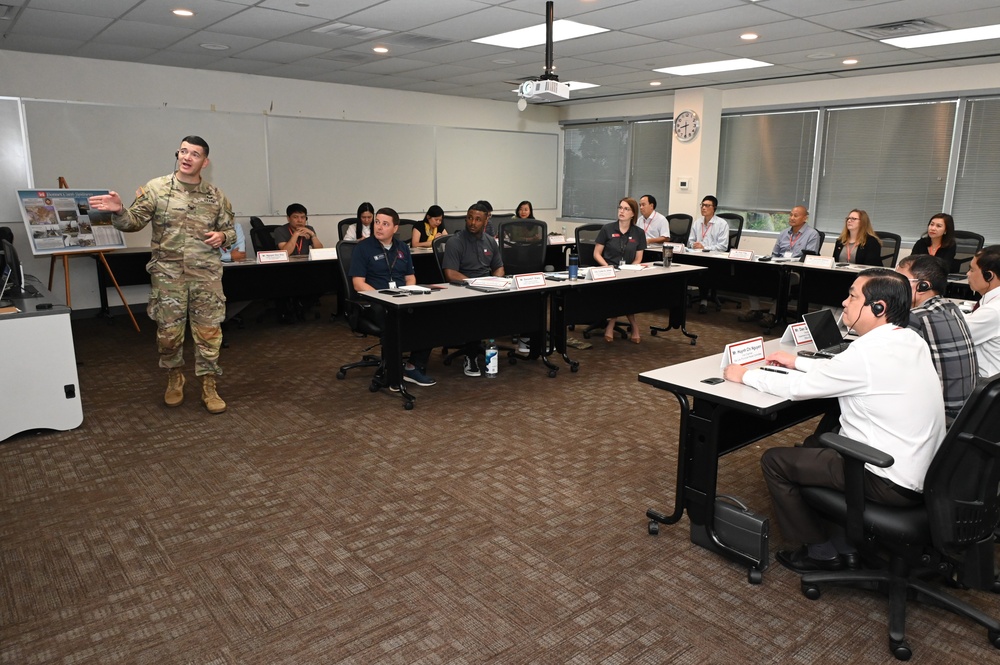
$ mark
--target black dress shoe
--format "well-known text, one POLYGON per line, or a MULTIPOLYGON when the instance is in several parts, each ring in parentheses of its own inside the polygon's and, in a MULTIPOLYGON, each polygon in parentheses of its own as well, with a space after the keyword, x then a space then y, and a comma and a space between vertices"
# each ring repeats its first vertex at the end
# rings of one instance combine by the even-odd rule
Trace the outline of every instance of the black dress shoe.
POLYGON ((815 559, 809 556, 807 548, 804 546, 799 549, 794 551, 778 551, 775 556, 776 560, 784 566, 797 573, 802 574, 821 570, 826 571, 834 571, 843 569, 844 565, 839 556, 835 558, 827 560, 823 560, 815 559))
POLYGON ((860 552, 853 552, 851 553, 843 553, 839 555, 843 563, 846 568, 853 571, 862 569, 862 562, 860 552))

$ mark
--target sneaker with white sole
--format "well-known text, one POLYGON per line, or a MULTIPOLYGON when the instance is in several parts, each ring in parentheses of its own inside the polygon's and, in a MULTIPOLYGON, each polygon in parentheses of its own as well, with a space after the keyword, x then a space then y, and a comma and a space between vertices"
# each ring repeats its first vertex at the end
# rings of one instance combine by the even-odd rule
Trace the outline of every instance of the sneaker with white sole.
POLYGON ((403 380, 420 386, 427 387, 435 385, 436 381, 432 379, 425 374, 417 367, 413 367, 412 369, 404 369, 403 374, 403 380))
POLYGON ((480 377, 481 373, 477 362, 477 358, 468 356, 466 356, 464 363, 464 372, 466 376, 475 377, 480 377))
POLYGON ((526 338, 520 338, 518 342, 517 349, 517 353, 526 355, 530 353, 530 339, 526 338))

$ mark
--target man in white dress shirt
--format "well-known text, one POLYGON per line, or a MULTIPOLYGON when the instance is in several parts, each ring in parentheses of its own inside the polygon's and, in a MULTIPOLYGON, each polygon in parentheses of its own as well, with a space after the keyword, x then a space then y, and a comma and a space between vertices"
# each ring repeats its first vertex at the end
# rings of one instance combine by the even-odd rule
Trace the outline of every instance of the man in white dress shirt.
MULTIPOLYGON (((945 434, 944 402, 939 380, 926 341, 908 327, 912 290, 906 277, 884 267, 861 271, 844 302, 844 319, 860 337, 843 352, 828 360, 806 358, 779 351, 767 357, 768 363, 788 370, 764 371, 730 364, 724 371, 725 378, 793 401, 837 396, 840 408, 840 434, 892 455, 895 464, 883 469, 867 465, 865 475, 865 495, 873 501, 894 506, 914 506, 922 503, 923 482, 927 470, 945 434)), ((800 497, 800 486, 816 486, 844 489, 844 462, 838 452, 806 440, 804 446, 771 448, 760 459, 764 477, 770 491, 775 517, 786 540, 805 544, 798 550, 778 551, 776 560, 797 573, 859 567, 857 551, 841 539, 830 540, 824 520, 800 497)))
MULTIPOLYGON (((693 222, 687 245, 690 249, 709 251, 729 251, 729 223, 725 220, 715 215, 719 200, 715 197, 710 195, 703 198, 701 205, 701 215, 693 222)), ((701 286, 701 301, 699 307, 699 313, 705 313, 707 309, 707 287, 701 286)))
POLYGON ((1000 245, 991 245, 978 252, 972 260, 967 276, 970 288, 981 295, 981 300, 974 310, 965 317, 975 347, 980 376, 987 377, 1000 373, 1000 273, 1000 245))
POLYGON ((648 194, 640 197, 639 202, 640 214, 637 225, 646 234, 647 245, 651 243, 662 243, 670 241, 669 222, 662 214, 656 211, 656 200, 654 196, 648 194))

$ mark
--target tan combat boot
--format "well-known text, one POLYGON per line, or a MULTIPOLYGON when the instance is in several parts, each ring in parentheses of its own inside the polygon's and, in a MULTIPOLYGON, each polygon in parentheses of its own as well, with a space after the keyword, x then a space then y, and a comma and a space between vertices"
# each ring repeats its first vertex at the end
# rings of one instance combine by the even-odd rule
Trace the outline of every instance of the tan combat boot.
POLYGON ((170 407, 176 407, 182 404, 184 398, 183 389, 185 383, 185 379, 182 368, 173 368, 168 370, 168 383, 164 398, 165 404, 170 407))
POLYGON ((216 389, 216 377, 212 375, 207 375, 203 377, 202 400, 209 412, 213 414, 219 414, 225 412, 227 408, 226 404, 218 395, 216 389))

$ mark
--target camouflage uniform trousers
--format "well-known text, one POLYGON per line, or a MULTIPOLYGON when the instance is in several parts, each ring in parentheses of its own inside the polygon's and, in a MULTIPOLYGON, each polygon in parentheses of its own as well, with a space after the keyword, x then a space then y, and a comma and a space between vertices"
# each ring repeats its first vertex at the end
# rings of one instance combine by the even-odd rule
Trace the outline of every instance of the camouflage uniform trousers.
POLYGON ((186 326, 189 321, 195 350, 195 376, 222 375, 222 370, 218 363, 222 341, 221 323, 225 314, 225 298, 222 287, 221 279, 206 281, 181 278, 170 278, 153 274, 152 279, 152 290, 147 310, 149 317, 157 322, 157 346, 160 357, 158 366, 169 369, 184 366, 183 347, 186 326))

